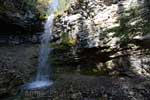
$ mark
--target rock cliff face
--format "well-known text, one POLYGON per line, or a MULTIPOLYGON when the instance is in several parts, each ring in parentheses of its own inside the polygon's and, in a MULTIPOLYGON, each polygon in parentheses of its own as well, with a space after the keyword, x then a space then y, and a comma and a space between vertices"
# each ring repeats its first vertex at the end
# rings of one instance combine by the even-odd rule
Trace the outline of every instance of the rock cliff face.
MULTIPOLYGON (((149 39, 141 39, 144 37, 148 37, 144 35, 149 33, 148 19, 142 16, 147 12, 147 7, 145 4, 146 0, 72 0, 69 8, 64 14, 57 17, 55 21, 54 34, 61 38, 57 43, 73 43, 72 49, 64 51, 66 52, 65 55, 58 53, 56 61, 58 60, 67 63, 71 62, 70 64, 71 66, 73 62, 75 66, 97 66, 96 70, 110 70, 110 71, 115 70, 125 73, 136 72, 136 74, 140 74, 144 75, 149 76, 149 64, 143 62, 149 62, 148 58, 149 54, 146 53, 148 48, 146 45, 142 45, 148 43, 149 39), (71 56, 67 60, 66 54, 71 56), (136 37, 142 37, 137 39, 136 37), (70 51, 72 53, 66 53, 70 51), (147 54, 147 56, 143 55, 147 54), (66 39, 66 41, 63 40, 66 39)), ((114 73, 116 72, 111 72, 114 73)))
MULTIPOLYGON (((69 34, 69 38, 77 39, 77 40, 82 47, 95 47, 100 46, 102 47, 107 45, 108 46, 112 46, 110 47, 116 46, 117 42, 120 42, 120 38, 114 35, 116 33, 112 32, 107 32, 106 34, 106 30, 121 26, 120 24, 120 20, 123 15, 127 13, 125 13, 125 12, 133 8, 139 7, 142 3, 143 2, 138 2, 138 0, 119 0, 121 1, 115 0, 72 0, 70 8, 61 16, 60 15, 58 19, 56 19, 56 29, 54 29, 55 32, 59 34, 60 33, 64 33, 69 34)), ((128 14, 130 15, 130 12, 126 14, 128 14)))
MULTIPOLYGON (((1 0, 0 3, 0 25, 3 27, 0 29, 0 33, 11 33, 16 34, 20 33, 31 34, 38 32, 42 32, 43 30, 43 23, 45 20, 47 16, 47 9, 52 0, 1 0)), ((59 0, 59 1, 62 6, 60 6, 59 10, 60 11, 56 13, 62 13, 62 12, 65 8, 64 6, 68 7, 67 6, 67 4, 69 4, 68 0, 59 0)))
POLYGON ((1 0, 0 3, 0 24, 2 27, 0 30, 1 33, 31 33, 38 32, 42 30, 42 23, 41 25, 42 20, 38 18, 40 18, 40 13, 36 7, 36 1, 34 0, 1 0))
MULTIPOLYGON (((143 79, 150 76, 150 61, 149 46, 150 40, 149 31, 150 27, 148 14, 150 9, 148 5, 150 1, 146 0, 70 0, 70 7, 63 13, 58 13, 57 19, 56 17, 53 31, 54 35, 54 41, 50 46, 54 47, 51 57, 51 62, 54 67, 54 73, 59 74, 62 72, 70 71, 78 74, 99 75, 106 75, 120 77, 120 76, 125 77, 131 78, 131 82, 135 78, 139 82, 138 78, 143 79)), ((15 45, 11 46, 0 46, 0 75, 2 75, 0 82, 0 95, 12 94, 14 88, 16 92, 16 87, 33 77, 35 74, 38 58, 38 52, 37 48, 32 45, 15 45), (5 84, 11 82, 8 89, 5 84), (12 80, 7 80, 9 76, 12 80)), ((46 0, 37 0, 43 2, 35 5, 30 5, 37 1, 35 0, 0 0, 0 25, 4 26, 0 30, 1 33, 30 33, 38 32, 42 30, 41 11, 45 11, 43 7, 46 0), (3 28, 6 26, 7 30, 3 28)), ((63 94, 61 90, 68 90, 69 87, 71 89, 68 91, 63 93, 71 93, 69 99, 63 99, 65 100, 76 99, 76 95, 84 94, 84 89, 74 94, 74 90, 72 93, 72 83, 73 81, 76 87, 77 84, 77 88, 82 89, 82 85, 80 88, 80 80, 84 88, 85 83, 90 86, 95 86, 91 83, 88 83, 89 78, 82 79, 82 78, 78 80, 78 76, 74 78, 74 76, 69 78, 64 76, 63 80, 66 85, 66 88, 62 86, 61 78, 58 82, 58 87, 54 87, 56 91, 54 98, 63 94), (58 91, 58 95, 55 95, 58 91), (68 84, 68 80, 70 80, 68 84)), ((3 35, 0 35, 0 43, 4 44, 5 43, 11 44, 28 43, 24 41, 30 41, 34 43, 37 43, 38 36, 34 38, 34 35, 29 37, 26 35, 21 37, 17 34, 6 37, 7 34, 3 35), (3 37, 7 39, 3 40, 3 37)), ((132 89, 130 96, 136 95, 138 99, 136 100, 149 100, 149 81, 136 88, 133 84, 132 89), (139 91, 140 98, 136 93, 132 94, 135 88, 139 91), (146 99, 143 97, 146 95, 146 99)), ((95 88, 102 86, 106 92, 111 95, 114 94, 118 97, 119 89, 115 93, 111 93, 107 89, 107 84, 105 87, 105 80, 104 81, 104 88, 102 84, 97 84, 97 80, 94 77, 94 84, 98 85, 95 88)), ((86 90, 90 92, 85 95, 85 99, 93 90, 86 90)), ((125 87, 126 83, 124 83, 122 87, 126 88, 128 92, 128 88, 125 87)), ((109 84, 110 90, 112 85, 113 84, 109 84)), ((96 92, 101 92, 101 88, 96 92)), ((112 91, 117 89, 115 86, 112 91)), ((100 77, 99 82, 102 82, 100 77)), ((93 98, 92 96, 96 94, 95 93, 90 97, 93 98)), ((131 100, 130 98, 124 100, 131 100)), ((116 85, 119 86, 120 82, 116 85)), ((125 91, 125 97, 127 96, 125 91)), ((108 80, 107 76, 105 79, 108 80)), ((89 81, 93 82, 93 80, 89 81)))

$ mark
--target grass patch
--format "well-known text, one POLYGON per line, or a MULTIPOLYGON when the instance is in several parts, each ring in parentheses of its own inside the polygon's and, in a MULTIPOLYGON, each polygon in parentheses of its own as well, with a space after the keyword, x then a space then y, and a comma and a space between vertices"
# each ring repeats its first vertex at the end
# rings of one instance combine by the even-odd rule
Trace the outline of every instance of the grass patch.
POLYGON ((80 74, 92 76, 98 76, 105 75, 109 75, 109 69, 105 68, 104 68, 100 70, 97 70, 99 69, 92 67, 94 68, 90 67, 92 68, 85 68, 81 69, 80 74))

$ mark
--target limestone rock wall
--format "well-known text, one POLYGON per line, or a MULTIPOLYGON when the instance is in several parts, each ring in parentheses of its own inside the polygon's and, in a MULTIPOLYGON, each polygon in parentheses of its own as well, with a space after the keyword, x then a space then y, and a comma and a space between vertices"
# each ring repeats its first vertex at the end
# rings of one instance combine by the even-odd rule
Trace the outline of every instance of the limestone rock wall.
POLYGON ((120 40, 120 38, 114 36, 112 32, 108 33, 105 33, 105 30, 114 28, 115 27, 119 27, 120 25, 119 18, 123 15, 125 11, 129 10, 131 8, 137 7, 141 5, 143 1, 133 0, 89 0, 72 0, 70 8, 62 15, 57 17, 55 26, 54 33, 61 35, 61 33, 64 33, 69 34, 69 37, 74 39, 78 39, 76 40, 79 41, 79 45, 83 46, 84 47, 94 47, 107 45, 113 47, 111 46, 116 46, 117 42, 121 41, 120 40))
MULTIPOLYGON (((143 58, 145 62, 149 62, 149 58, 143 56, 147 53, 144 51, 150 48, 146 46, 142 44, 148 44, 149 39, 144 40, 138 39, 140 40, 134 40, 134 37, 145 34, 150 34, 142 27, 147 27, 149 25, 142 23, 146 21, 142 16, 145 11, 145 0, 72 0, 70 7, 64 14, 57 17, 55 21, 54 34, 61 38, 59 42, 63 41, 62 34, 66 34, 67 37, 76 41, 75 44, 74 49, 76 57, 73 55, 69 55, 72 56, 65 59, 66 60, 60 59, 64 57, 63 53, 56 57, 58 61, 66 62, 73 61, 77 65, 75 66, 81 65, 82 67, 89 66, 98 66, 97 70, 105 69, 110 70, 113 75, 113 70, 117 70, 120 73, 124 72, 131 73, 139 74, 148 77, 150 76, 149 71, 149 63, 143 63, 143 58), (69 59, 73 57, 76 60, 69 59), (145 52, 140 52, 143 51, 145 52), (115 64, 115 69, 114 67, 115 64)), ((149 54, 146 55, 149 56, 149 54)))

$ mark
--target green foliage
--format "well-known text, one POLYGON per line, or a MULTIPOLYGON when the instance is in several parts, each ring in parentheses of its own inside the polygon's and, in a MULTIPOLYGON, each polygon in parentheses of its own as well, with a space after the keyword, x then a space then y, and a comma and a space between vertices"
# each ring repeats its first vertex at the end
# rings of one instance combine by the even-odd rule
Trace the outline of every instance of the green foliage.
POLYGON ((96 68, 90 67, 92 68, 85 68, 81 69, 80 73, 84 75, 88 75, 92 76, 90 75, 94 76, 107 75, 109 75, 109 71, 111 71, 105 67, 103 69, 99 70, 96 68))
POLYGON ((70 4, 70 0, 59 0, 59 7, 57 13, 56 11, 56 15, 60 15, 69 8, 70 4))
MULTIPOLYGON (((47 9, 48 5, 54 0, 38 0, 37 3, 37 9, 39 10, 40 14, 41 14, 40 19, 46 19, 48 16, 47 9)), ((56 17, 58 15, 64 14, 62 13, 67 10, 69 8, 70 4, 70 0, 59 0, 59 5, 58 9, 55 13, 56 17)))
POLYGON ((146 22, 147 23, 144 23, 142 28, 143 32, 144 35, 149 34, 150 34, 150 23, 146 22))
POLYGON ((132 8, 126 11, 125 10, 122 16, 121 15, 118 21, 120 24, 119 26, 106 30, 106 33, 114 32, 114 34, 115 32, 114 37, 118 37, 120 38, 122 43, 126 43, 131 40, 134 36, 138 35, 138 33, 142 33, 143 34, 148 33, 150 32, 149 28, 150 30, 150 26, 148 22, 147 24, 144 20, 143 18, 142 20, 140 9, 142 8, 138 7, 133 7, 135 8, 132 8))
POLYGON ((76 40, 69 37, 69 33, 62 33, 61 40, 62 38, 62 42, 60 42, 64 45, 68 46, 72 46, 76 45, 76 40))
POLYGON ((0 13, 7 11, 7 9, 4 5, 0 4, 0 13))
POLYGON ((32 7, 36 7, 37 3, 37 0, 24 0, 24 1, 27 5, 32 7))
POLYGON ((40 14, 40 19, 45 20, 47 17, 47 11, 48 5, 51 4, 49 3, 53 1, 51 0, 37 0, 36 7, 40 14))
POLYGON ((55 48, 64 49, 69 48, 76 45, 76 39, 73 39, 69 37, 69 33, 67 33, 63 32, 62 34, 61 32, 61 39, 62 39, 61 43, 53 43, 52 42, 51 47, 55 48))
POLYGON ((62 34, 61 32, 62 43, 65 43, 63 44, 68 43, 69 39, 69 34, 64 32, 62 34))

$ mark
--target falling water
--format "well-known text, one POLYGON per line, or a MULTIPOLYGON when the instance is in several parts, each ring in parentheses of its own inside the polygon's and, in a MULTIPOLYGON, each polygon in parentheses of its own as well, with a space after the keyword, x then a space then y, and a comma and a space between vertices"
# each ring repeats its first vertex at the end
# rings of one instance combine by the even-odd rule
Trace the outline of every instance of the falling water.
POLYGON ((51 52, 51 48, 49 47, 49 43, 51 39, 53 26, 54 14, 57 10, 58 6, 58 0, 53 0, 53 1, 50 5, 48 11, 49 15, 44 27, 45 30, 41 37, 41 43, 40 47, 39 60, 38 70, 36 80, 28 85, 28 88, 32 88, 31 89, 35 88, 39 88, 47 86, 49 86, 53 83, 52 82, 49 78, 50 72, 50 64, 48 64, 48 60, 50 52, 51 52))

